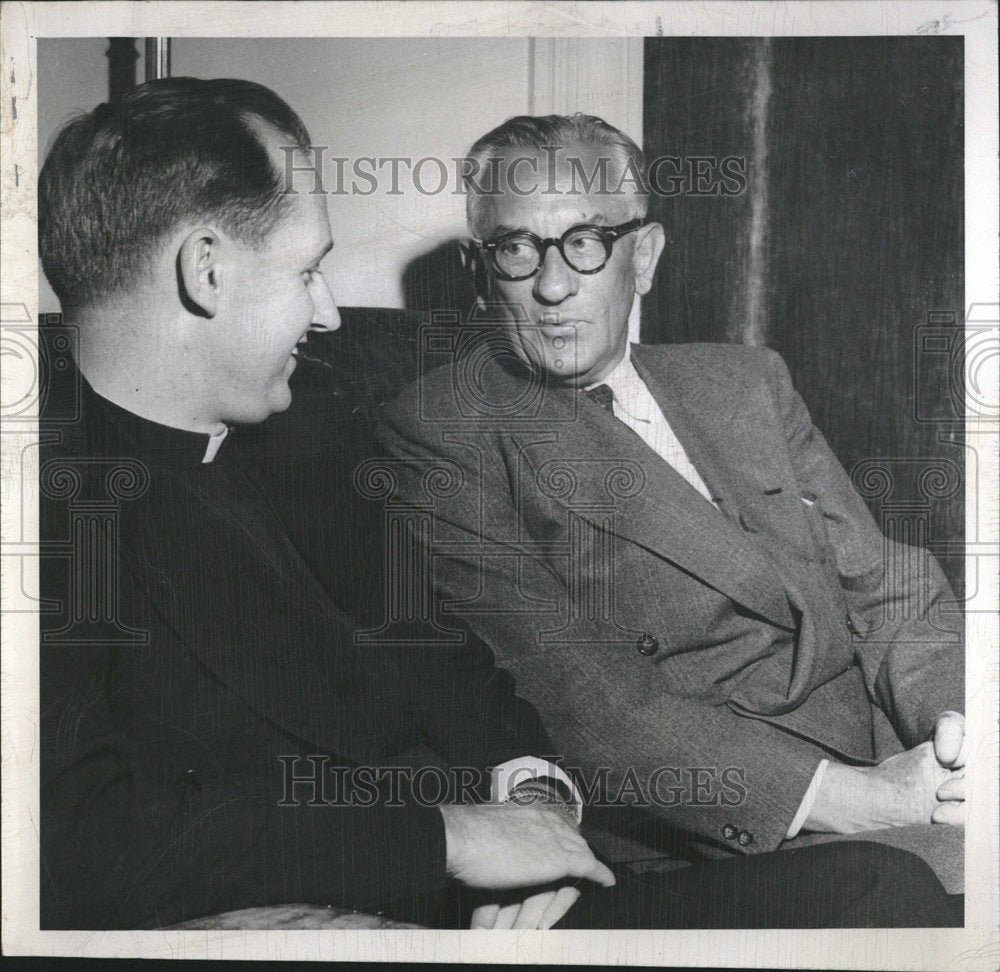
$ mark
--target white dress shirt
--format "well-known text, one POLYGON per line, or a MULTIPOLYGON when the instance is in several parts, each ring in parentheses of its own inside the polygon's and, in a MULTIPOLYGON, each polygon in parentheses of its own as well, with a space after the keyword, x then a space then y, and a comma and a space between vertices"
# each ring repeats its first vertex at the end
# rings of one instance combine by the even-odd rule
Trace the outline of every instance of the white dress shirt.
POLYGON ((491 772, 491 799, 497 803, 507 802, 516 788, 520 785, 535 780, 554 780, 563 784, 571 795, 568 805, 571 808, 578 824, 582 819, 583 804, 581 794, 573 781, 560 767, 548 761, 530 756, 525 756, 512 759, 493 768, 491 772))
POLYGON ((613 410, 615 416, 640 436, 644 442, 673 468, 708 501, 712 502, 711 494, 663 414, 650 391, 635 369, 627 348, 625 356, 605 379, 597 384, 607 384, 614 394, 613 410))

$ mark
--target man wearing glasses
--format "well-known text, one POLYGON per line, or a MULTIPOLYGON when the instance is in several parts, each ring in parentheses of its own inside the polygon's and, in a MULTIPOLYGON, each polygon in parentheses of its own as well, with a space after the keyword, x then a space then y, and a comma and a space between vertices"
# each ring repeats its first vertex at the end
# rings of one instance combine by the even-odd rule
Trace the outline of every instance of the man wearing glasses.
MULTIPOLYGON (((596 858, 578 831, 578 807, 537 717, 482 645, 457 651, 418 640, 401 653, 358 642, 357 620, 311 566, 284 512, 311 500, 274 472, 314 467, 312 456, 341 458, 350 410, 304 357, 305 382, 292 380, 309 331, 339 327, 339 314, 318 266, 333 242, 324 196, 287 191, 280 177, 283 146, 303 166, 311 140, 298 115, 270 89, 244 80, 173 78, 149 83, 70 122, 54 141, 38 181, 42 265, 79 337, 63 367, 50 369, 39 474, 42 596, 58 610, 42 613, 40 655, 40 923, 46 929, 158 928, 238 910, 240 927, 281 924, 298 903, 341 909, 348 928, 390 921, 449 927, 492 924, 548 928, 564 918, 583 927, 708 926, 738 923, 886 924, 895 919, 878 882, 907 881, 915 888, 904 918, 912 926, 956 922, 956 909, 926 866, 909 855, 858 847, 757 860, 755 867, 708 864, 664 881, 619 879, 596 858), (814 888, 833 869, 851 889, 835 900, 814 888), (759 905, 776 880, 791 891, 778 909, 759 905), (101 518, 80 526, 80 508, 101 518), (423 789, 428 769, 442 785, 423 789)), ((328 555, 357 563, 349 537, 333 530, 328 555)))
POLYGON ((709 856, 744 855, 853 833, 914 849, 936 865, 947 888, 960 891, 964 801, 964 681, 960 623, 941 609, 954 598, 932 556, 886 540, 806 411, 780 358, 768 349, 726 345, 630 346, 627 321, 636 295, 648 293, 666 239, 662 225, 647 221, 642 152, 626 135, 593 116, 514 117, 478 140, 469 152, 468 219, 479 267, 477 318, 449 344, 452 360, 402 395, 386 416, 383 441, 400 460, 401 498, 433 503, 435 522, 430 548, 441 620, 459 614, 513 672, 588 789, 648 809, 646 839, 676 826, 690 849, 709 856), (463 488, 445 501, 427 500, 420 476, 431 458, 454 463, 463 488))

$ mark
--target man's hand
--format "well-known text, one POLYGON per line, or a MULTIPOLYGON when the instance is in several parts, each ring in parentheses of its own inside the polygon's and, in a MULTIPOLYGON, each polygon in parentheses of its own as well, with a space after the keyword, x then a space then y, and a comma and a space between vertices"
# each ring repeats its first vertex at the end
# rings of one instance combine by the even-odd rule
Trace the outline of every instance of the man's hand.
POLYGON ((828 767, 818 794, 803 829, 846 834, 862 831, 931 823, 958 825, 965 823, 964 789, 964 718, 956 712, 945 712, 938 718, 932 739, 910 750, 897 754, 875 767, 861 768, 832 763, 828 767))
POLYGON ((557 890, 551 890, 532 895, 522 901, 504 905, 494 903, 482 905, 474 910, 470 927, 474 929, 548 929, 557 923, 569 910, 582 893, 574 886, 565 886, 557 890))
POLYGON ((944 711, 937 718, 932 739, 937 760, 943 766, 955 769, 965 767, 966 755, 965 732, 965 720, 962 714, 952 711, 944 711))
MULTIPOLYGON (((965 719, 962 714, 952 711, 945 711, 936 720, 933 742, 936 759, 942 766, 957 770, 964 770, 966 759, 965 719)), ((932 812, 932 821, 937 824, 964 825, 966 817, 964 772, 954 774, 938 788, 937 795, 940 805, 932 812)))
POLYGON ((540 805, 484 804, 468 806, 442 806, 440 810, 445 822, 448 874, 469 887, 500 890, 542 885, 565 878, 585 878, 605 886, 615 885, 615 878, 611 871, 596 858, 565 812, 540 805))

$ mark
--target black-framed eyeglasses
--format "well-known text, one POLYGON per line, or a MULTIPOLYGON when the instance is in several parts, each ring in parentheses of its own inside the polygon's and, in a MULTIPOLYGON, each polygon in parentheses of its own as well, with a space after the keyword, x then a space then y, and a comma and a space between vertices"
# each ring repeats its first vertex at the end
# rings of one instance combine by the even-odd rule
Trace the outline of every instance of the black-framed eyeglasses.
POLYGON ((538 272, 550 246, 556 246, 567 265, 580 274, 595 274, 604 268, 612 254, 614 242, 624 235, 638 229, 646 223, 644 219, 638 218, 616 226, 610 227, 591 224, 579 224, 571 227, 559 238, 541 238, 534 234, 523 230, 512 231, 489 241, 474 240, 481 250, 489 253, 497 277, 506 281, 517 281, 530 278, 538 272))

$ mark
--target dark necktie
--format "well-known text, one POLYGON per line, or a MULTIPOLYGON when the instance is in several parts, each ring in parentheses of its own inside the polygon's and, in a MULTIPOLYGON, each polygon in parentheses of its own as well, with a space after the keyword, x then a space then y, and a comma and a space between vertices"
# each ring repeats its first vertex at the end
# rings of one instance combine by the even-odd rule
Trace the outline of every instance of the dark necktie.
POLYGON ((608 412, 613 415, 614 394, 609 385, 602 383, 588 390, 586 393, 588 397, 608 412))

